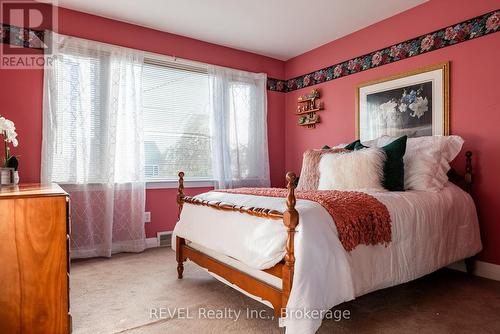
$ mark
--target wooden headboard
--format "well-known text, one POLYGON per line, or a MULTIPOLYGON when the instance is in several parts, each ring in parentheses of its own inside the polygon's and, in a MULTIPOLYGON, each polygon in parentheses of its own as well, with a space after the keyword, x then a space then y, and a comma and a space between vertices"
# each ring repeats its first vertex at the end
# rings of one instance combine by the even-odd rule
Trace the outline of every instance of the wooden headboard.
POLYGON ((473 180, 472 173, 472 152, 468 150, 465 154, 465 174, 461 175, 452 168, 448 173, 449 180, 463 189, 470 194, 471 193, 473 180))

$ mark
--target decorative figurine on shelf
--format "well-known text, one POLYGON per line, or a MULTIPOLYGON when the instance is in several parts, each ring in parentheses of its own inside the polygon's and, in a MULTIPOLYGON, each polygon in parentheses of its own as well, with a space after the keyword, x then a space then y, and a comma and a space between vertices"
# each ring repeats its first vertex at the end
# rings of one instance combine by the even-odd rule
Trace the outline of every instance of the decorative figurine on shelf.
POLYGON ((19 181, 18 167, 19 163, 16 156, 11 155, 10 150, 9 144, 16 148, 18 145, 17 135, 15 125, 13 122, 3 117, 0 117, 0 136, 2 136, 4 143, 4 149, 5 157, 2 166, 3 167, 0 174, 0 185, 17 184, 19 181))
POLYGON ((308 118, 308 123, 315 123, 319 122, 319 115, 315 114, 311 115, 309 115, 308 118))

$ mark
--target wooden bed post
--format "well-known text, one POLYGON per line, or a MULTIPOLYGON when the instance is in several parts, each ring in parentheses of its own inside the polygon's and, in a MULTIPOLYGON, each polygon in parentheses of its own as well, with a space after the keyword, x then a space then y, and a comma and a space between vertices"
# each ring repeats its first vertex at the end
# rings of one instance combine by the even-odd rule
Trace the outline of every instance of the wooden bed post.
MULTIPOLYGON (((183 279, 183 273, 184 269, 183 262, 185 261, 185 257, 183 253, 183 247, 185 244, 185 239, 178 236, 176 236, 176 253, 177 267, 178 279, 183 279)), ((177 196, 178 210, 178 218, 179 220, 182 211, 184 200, 185 195, 184 194, 184 172, 178 172, 179 179, 178 192, 177 196)))
POLYGON ((285 264, 282 271, 282 297, 281 310, 275 310, 275 312, 280 312, 280 315, 284 316, 284 312, 289 298, 293 282, 295 258, 294 253, 294 239, 295 229, 299 221, 299 215, 295 207, 296 203, 295 192, 296 175, 292 172, 288 172, 286 176, 288 193, 287 198, 287 208, 283 215, 283 222, 287 229, 287 236, 285 260, 285 264))
MULTIPOLYGON (((472 192, 471 194, 473 181, 472 166, 472 152, 470 151, 465 152, 466 158, 465 173, 464 177, 465 185, 465 189, 472 197, 472 192)), ((475 256, 465 259, 465 263, 467 274, 471 276, 474 274, 475 270, 475 256)))
POLYGON ((465 174, 464 179, 465 177, 465 185, 466 189, 465 189, 470 195, 472 188, 472 181, 473 183, 472 174, 472 152, 467 150, 466 155, 466 159, 465 174))

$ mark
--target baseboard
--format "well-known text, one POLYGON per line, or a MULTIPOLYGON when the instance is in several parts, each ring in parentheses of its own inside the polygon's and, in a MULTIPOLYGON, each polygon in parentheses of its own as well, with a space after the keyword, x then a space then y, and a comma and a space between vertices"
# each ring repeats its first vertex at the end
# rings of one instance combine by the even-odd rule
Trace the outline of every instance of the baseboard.
MULTIPOLYGON (((485 262, 481 261, 475 261, 475 270, 474 275, 477 276, 494 280, 500 281, 500 265, 485 262)), ((466 269, 464 261, 459 261, 448 266, 448 268, 464 272, 466 272, 466 269)))
POLYGON ((500 281, 500 265, 485 262, 481 261, 477 261, 476 264, 476 275, 482 277, 500 281))
POLYGON ((151 237, 153 238, 146 238, 146 248, 153 248, 158 247, 158 239, 155 237, 151 237))

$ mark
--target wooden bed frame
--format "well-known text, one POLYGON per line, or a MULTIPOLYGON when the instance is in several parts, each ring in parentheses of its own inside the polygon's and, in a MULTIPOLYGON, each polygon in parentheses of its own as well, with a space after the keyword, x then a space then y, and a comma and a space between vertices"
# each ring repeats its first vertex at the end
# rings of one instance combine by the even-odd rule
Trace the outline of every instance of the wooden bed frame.
MULTIPOLYGON (((184 192, 184 172, 179 172, 179 181, 177 201, 179 207, 178 216, 179 219, 184 203, 210 207, 218 210, 238 212, 244 214, 270 219, 282 220, 287 232, 286 252, 283 260, 273 267, 262 271, 279 278, 282 282, 282 288, 280 289, 239 270, 208 255, 188 245, 185 239, 178 236, 176 238, 176 254, 178 278, 182 280, 184 268, 183 262, 188 259, 251 294, 269 302, 273 305, 275 317, 280 317, 284 314, 293 283, 295 257, 294 253, 294 239, 295 229, 299 222, 299 215, 295 207, 296 201, 295 192, 296 175, 292 172, 288 172, 286 176, 288 193, 287 198, 287 209, 283 212, 261 208, 239 206, 228 203, 202 200, 197 198, 186 196, 184 192)), ((461 176, 452 169, 449 173, 450 181, 460 186, 470 194, 472 183, 472 153, 467 150, 466 155, 465 175, 461 176)), ((465 260, 468 273, 472 273, 474 266, 474 260, 470 258, 465 260)))

